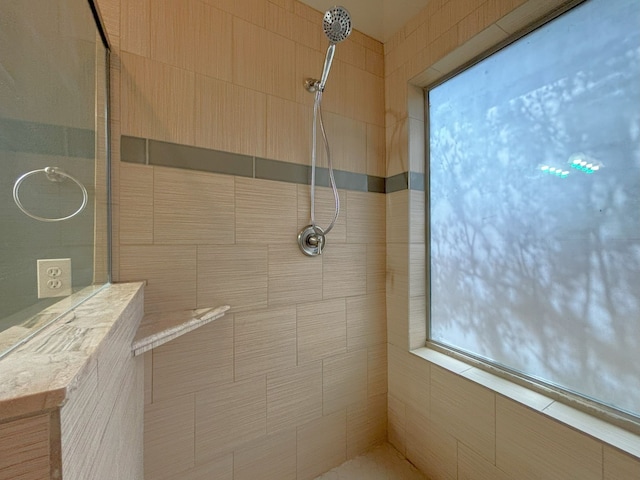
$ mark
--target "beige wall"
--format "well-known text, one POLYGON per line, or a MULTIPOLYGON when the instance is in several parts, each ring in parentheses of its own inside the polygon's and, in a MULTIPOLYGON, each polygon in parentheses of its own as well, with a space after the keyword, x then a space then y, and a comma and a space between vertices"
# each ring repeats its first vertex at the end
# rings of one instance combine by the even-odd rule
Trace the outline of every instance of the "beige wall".
MULTIPOLYGON (((232 314, 153 351, 146 356, 145 465, 146 479, 312 478, 386 438, 385 225, 385 195, 341 190, 342 214, 321 259, 302 256, 295 241, 299 228, 308 223, 309 193, 308 186, 118 162, 120 134, 167 141, 308 165, 313 96, 303 89, 303 78, 321 74, 326 44, 321 27, 321 14, 293 0, 101 0, 100 5, 113 45, 114 278, 118 280, 147 279, 145 311, 164 311, 230 304, 232 314)), ((338 169, 384 177, 383 45, 355 31, 349 40, 339 45, 325 96, 325 118, 338 169)), ((329 190, 320 189, 320 223, 329 221, 332 204, 329 190)))
MULTIPOLYGON (((389 441, 433 479, 484 479, 488 480, 555 479, 607 479, 628 480, 640 478, 640 438, 547 398, 427 349, 414 350, 424 345, 426 339, 425 316, 427 300, 425 286, 425 200, 423 191, 410 190, 387 194, 388 420, 389 441)), ((424 172, 424 100, 420 89, 563 3, 555 0, 450 1, 432 0, 427 6, 385 45, 385 82, 386 100, 387 174, 394 174, 406 171, 424 172)))

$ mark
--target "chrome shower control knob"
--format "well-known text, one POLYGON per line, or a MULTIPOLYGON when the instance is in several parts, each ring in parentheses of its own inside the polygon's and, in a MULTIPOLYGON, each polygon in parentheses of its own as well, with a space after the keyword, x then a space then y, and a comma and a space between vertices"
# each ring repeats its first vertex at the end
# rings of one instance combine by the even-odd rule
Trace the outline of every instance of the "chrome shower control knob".
POLYGON ((325 235, 321 228, 317 226, 308 225, 301 230, 298 236, 298 243, 302 252, 308 256, 316 256, 321 255, 325 245, 325 235))

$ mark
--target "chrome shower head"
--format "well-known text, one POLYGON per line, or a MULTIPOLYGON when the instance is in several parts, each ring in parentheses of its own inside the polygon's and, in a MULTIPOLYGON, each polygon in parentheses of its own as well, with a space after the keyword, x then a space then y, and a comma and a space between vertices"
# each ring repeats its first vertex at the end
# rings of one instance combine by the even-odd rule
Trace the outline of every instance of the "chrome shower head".
POLYGON ((323 30, 329 40, 329 45, 325 59, 324 67, 320 81, 318 82, 317 89, 323 92, 331 66, 336 44, 347 39, 351 32, 351 20, 349 12, 343 7, 339 6, 333 6, 325 14, 323 20, 323 30))
POLYGON ((351 20, 349 12, 343 6, 333 6, 324 14, 323 23, 323 29, 330 42, 335 44, 344 41, 350 34, 352 29, 351 24, 351 20))

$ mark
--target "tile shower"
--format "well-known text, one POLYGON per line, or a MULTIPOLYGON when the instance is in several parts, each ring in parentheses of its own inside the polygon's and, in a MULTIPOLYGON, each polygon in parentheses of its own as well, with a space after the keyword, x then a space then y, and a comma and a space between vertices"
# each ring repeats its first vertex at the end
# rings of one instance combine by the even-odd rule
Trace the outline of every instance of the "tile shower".
MULTIPOLYGON (((456 478, 457 472, 480 472, 481 478, 511 478, 496 467, 496 437, 528 448, 528 441, 503 428, 506 422, 521 417, 533 424, 532 429, 567 449, 563 459, 546 452, 524 459, 516 450, 507 451, 508 465, 536 463, 533 472, 569 471, 580 462, 580 443, 567 442, 554 423, 448 371, 409 354, 408 348, 423 345, 426 298, 419 259, 424 246, 424 196, 418 183, 424 169, 420 138, 423 125, 419 95, 407 82, 481 31, 486 46, 507 34, 493 23, 516 29, 509 14, 527 6, 526 1, 478 2, 477 8, 442 0, 434 1, 384 46, 356 32, 339 48, 325 99, 326 118, 338 169, 374 179, 393 178, 405 186, 390 194, 341 187, 341 202, 346 206, 321 258, 302 257, 294 236, 307 222, 309 187, 288 179, 267 179, 251 173, 190 170, 183 165, 158 165, 145 149, 144 162, 119 161, 120 140, 131 138, 234 154, 230 162, 250 160, 252 167, 270 161, 290 163, 289 173, 308 162, 312 97, 302 88, 301 79, 318 75, 324 56, 319 13, 293 0, 198 1, 100 0, 114 49, 112 79, 114 111, 114 277, 119 281, 147 279, 145 310, 152 312, 231 304, 234 312, 145 356, 145 465, 147 478, 312 478, 387 438, 419 467, 438 478, 456 478)), ((600 447, 600 478, 630 478, 614 472, 637 472, 637 459, 598 442, 587 447, 600 447)), ((332 207, 329 191, 320 191, 320 215, 329 215, 332 207)))

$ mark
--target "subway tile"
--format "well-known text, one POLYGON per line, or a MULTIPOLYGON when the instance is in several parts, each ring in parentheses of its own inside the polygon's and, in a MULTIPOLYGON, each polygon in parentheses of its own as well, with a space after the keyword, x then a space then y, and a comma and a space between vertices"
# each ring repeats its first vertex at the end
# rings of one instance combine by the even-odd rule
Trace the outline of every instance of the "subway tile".
POLYGON ((198 74, 195 78, 195 129, 194 140, 196 146, 252 156, 265 156, 266 150, 266 96, 262 93, 243 86, 198 74))
POLYGON ((396 397, 388 393, 387 398, 388 411, 387 414, 387 434, 388 440, 402 455, 406 455, 406 404, 396 397))
POLYGON ((367 371, 368 382, 367 391, 369 397, 387 393, 388 387, 388 373, 387 350, 387 344, 382 344, 378 345, 367 347, 367 366, 368 372, 367 371))
POLYGON ((121 51, 121 107, 122 117, 121 122, 122 134, 130 136, 154 139, 183 144, 194 144, 194 117, 193 112, 195 93, 195 73, 150 59, 121 51))
MULTIPOLYGON (((391 126, 398 123, 407 116, 407 85, 408 75, 404 67, 394 69, 385 58, 385 72, 386 76, 384 84, 385 92, 385 126, 391 126)), ((387 156, 387 162, 390 160, 387 156)))
POLYGON ((199 391, 196 395, 196 406, 195 419, 196 425, 195 442, 195 457, 197 463, 203 463, 221 454, 231 452, 246 443, 266 435, 266 379, 264 375, 237 382, 221 385, 199 391))
POLYGON ((385 296, 386 288, 386 244, 369 244, 366 246, 367 256, 367 264, 366 268, 367 276, 367 294, 375 294, 385 296))
POLYGON ((386 392, 369 398, 365 406, 357 405, 347 408, 347 458, 353 458, 364 453, 373 447, 386 441, 387 433, 387 399, 386 392))
POLYGON ((295 185, 279 182, 252 179, 236 178, 236 243, 250 244, 254 245, 256 241, 268 244, 283 243, 295 245, 297 234, 297 190, 295 185))
POLYGON ((366 49, 365 54, 365 68, 368 72, 373 74, 377 76, 384 77, 384 57, 382 53, 368 49, 366 49))
POLYGON ((637 480, 640 476, 640 459, 623 453, 606 445, 605 444, 603 453, 604 471, 604 475, 603 480, 637 480))
POLYGON ((367 396, 367 350, 363 349, 323 359, 323 414, 327 415, 354 404, 366 404, 367 396))
POLYGON ((177 246, 137 246, 121 245, 120 250, 120 276, 119 281, 146 281, 145 294, 145 313, 150 313, 193 309, 196 305, 196 246, 177 246))
POLYGON ((386 253, 387 272, 386 285, 387 296, 392 295, 409 299, 410 288, 409 279, 409 259, 410 245, 398 243, 396 244, 391 243, 387 244, 386 253))
POLYGON ((252 480, 256 479, 269 480, 296 480, 296 430, 292 429, 283 432, 262 437, 236 450, 233 457, 234 473, 233 480, 252 480))
POLYGON ((409 350, 409 312, 408 297, 399 295, 390 294, 388 293, 386 297, 387 315, 387 340, 389 344, 409 350))
POLYGON ((585 435, 558 423, 510 400, 498 396, 496 400, 496 466, 508 474, 522 480, 543 478, 551 480, 565 480, 571 478, 585 480, 602 478, 602 444, 585 435))
POLYGON ((346 308, 344 299, 335 299, 297 305, 297 357, 299 365, 346 352, 347 336, 346 308))
MULTIPOLYGON (((339 170, 363 174, 367 174, 367 130, 365 122, 329 112, 323 112, 323 118, 327 136, 330 146, 330 150, 333 168, 339 170)), ((318 166, 322 165, 328 167, 328 163, 322 140, 320 130, 318 127, 318 141, 317 150, 318 166)))
MULTIPOLYGON (((273 96, 267 96, 267 128, 266 157, 298 164, 311 165, 311 138, 313 111, 310 106, 300 104, 296 102, 273 96)), ((318 141, 318 150, 323 149, 320 135, 318 141)), ((302 84, 298 87, 302 89, 302 84)))
POLYGON ((172 398, 188 393, 193 393, 211 385, 224 384, 233 380, 233 339, 234 327, 232 314, 226 316, 189 333, 175 339, 153 350, 153 401, 172 398))
MULTIPOLYGON (((295 77, 300 82, 295 90, 296 96, 295 101, 300 104, 309 105, 312 109, 314 102, 314 94, 307 91, 304 87, 304 80, 308 78, 320 79, 322 71, 325 53, 298 43, 296 44, 295 61, 296 70, 295 77)), ((336 93, 329 90, 327 94, 330 100, 336 93)), ((323 93, 323 110, 327 107, 326 98, 323 93)), ((332 65, 332 73, 334 69, 332 65)))
POLYGON ((201 464, 199 464, 188 470, 179 473, 180 480, 201 480, 205 479, 226 480, 233 480, 233 453, 229 453, 218 457, 201 464))
POLYGON ((49 478, 52 467, 50 463, 50 435, 54 434, 50 430, 50 424, 51 420, 49 414, 43 414, 32 417, 24 418, 0 424, 0 478, 9 479, 22 478, 26 479, 49 478))
MULTIPOLYGON (((332 189, 316 186, 315 191, 315 216, 316 224, 322 228, 326 229, 334 217, 335 211, 335 198, 332 189)), ((338 217, 333 228, 327 236, 327 245, 337 243, 346 243, 348 215, 349 209, 347 201, 348 197, 348 193, 343 190, 338 190, 339 201, 340 209, 338 217)), ((304 185, 298 185, 297 189, 298 197, 298 231, 311 223, 310 203, 311 204, 310 198, 311 192, 310 186, 304 185)))
POLYGON ((196 172, 179 169, 154 168, 154 243, 181 244, 229 244, 234 242, 234 228, 235 222, 234 179, 226 176, 196 172))
POLYGON ((324 416, 297 428, 297 480, 311 480, 334 467, 343 463, 346 459, 346 410, 342 409, 330 415, 324 416))
POLYGON ((152 386, 153 364, 153 357, 152 351, 148 351, 143 354, 144 368, 144 404, 147 405, 152 403, 152 398, 153 393, 152 386))
POLYGON ((352 350, 386 343, 386 304, 384 296, 375 294, 355 297, 350 297, 346 299, 347 341, 347 346, 348 350, 352 350))
MULTIPOLYGON (((406 173, 409 169, 408 149, 409 145, 408 121, 406 116, 392 124, 386 126, 385 134, 386 136, 386 149, 387 169, 386 176, 392 178, 397 175, 404 174, 406 178, 406 173)), ((388 189, 387 192, 392 191, 388 189)))
POLYGON ((416 243, 409 246, 409 297, 425 296, 426 292, 426 247, 424 244, 416 243))
POLYGON ((190 24, 184 30, 193 29, 194 33, 193 58, 194 63, 191 68, 200 74, 230 82, 232 78, 232 16, 219 9, 198 1, 193 7, 195 15, 190 24))
POLYGON ((458 445, 458 480, 515 480, 519 477, 513 477, 509 476, 496 467, 493 463, 488 461, 480 455, 465 445, 461 441, 458 445))
POLYGON ((430 411, 433 422, 494 464, 496 456, 495 449, 496 438, 495 425, 495 395, 492 391, 434 365, 430 370, 430 411))
POLYGON ((293 10, 293 5, 292 0, 289 1, 290 5, 286 5, 281 2, 267 2, 266 7, 266 11, 265 28, 270 31, 291 40, 296 41, 295 30, 295 23, 298 19, 293 10))
POLYGON ((406 415, 406 458, 430 478, 448 480, 457 480, 457 440, 446 431, 442 429, 428 418, 421 414, 424 410, 417 410, 408 405, 406 415))
POLYGON ((356 244, 385 243, 386 239, 386 200, 384 194, 365 193, 350 191, 347 194, 348 209, 347 216, 347 242, 356 244))
POLYGON ((233 58, 242 58, 243 61, 233 62, 233 83, 247 88, 294 101, 296 97, 296 89, 301 87, 296 84, 295 69, 295 43, 292 41, 238 18, 233 19, 233 58))
POLYGON ((350 64, 364 71, 366 63, 366 48, 361 44, 352 40, 351 36, 344 41, 340 43, 340 48, 336 48, 335 59, 350 64))
POLYGON ((419 120, 409 117, 408 120, 408 137, 409 143, 408 147, 409 171, 424 173, 425 171, 426 154, 425 149, 426 145, 425 130, 425 123, 423 120, 419 120))
POLYGON ((409 190, 405 190, 392 193, 386 195, 386 229, 387 227, 386 235, 387 243, 407 243, 409 239, 409 190))
POLYGON ((216 6, 221 9, 232 14, 234 16, 263 27, 265 26, 266 12, 266 2, 263 0, 244 0, 240 1, 236 0, 205 0, 205 2, 210 3, 213 1, 216 6))
POLYGON ((283 305, 317 301, 322 300, 322 257, 307 257, 300 252, 298 245, 293 242, 289 245, 269 245, 268 258, 268 300, 269 306, 283 305))
POLYGON ((144 463, 145 477, 157 479, 165 479, 174 478, 182 471, 194 466, 194 395, 191 394, 161 401, 145 406, 144 419, 144 463))
POLYGON ((275 309, 248 312, 235 314, 234 329, 234 368, 236 380, 257 375, 276 370, 296 366, 296 311, 294 306, 275 309))
POLYGON ((390 344, 387 346, 388 356, 388 385, 389 393, 405 404, 414 408, 420 412, 428 412, 430 408, 431 396, 431 367, 429 363, 415 356, 403 349, 390 344))
POLYGON ((151 2, 150 15, 150 32, 151 46, 150 50, 152 59, 186 70, 192 70, 196 63, 194 58, 196 49, 195 30, 192 26, 196 22, 195 0, 183 0, 179 2, 172 0, 155 0, 151 2))
POLYGON ((353 30, 351 36, 354 41, 364 46, 368 49, 379 54, 384 54, 384 44, 380 41, 373 38, 357 30, 353 30))
POLYGON ((267 245, 254 246, 230 245, 228 246, 198 246, 197 262, 198 266, 197 283, 198 308, 202 308, 223 305, 230 305, 235 313, 254 309, 267 307, 267 245))
POLYGON ((302 425, 322 416, 322 364, 320 360, 297 367, 277 370, 267 375, 267 432, 271 433, 302 425))
POLYGON ((153 240, 153 168, 145 166, 138 165, 120 164, 120 197, 119 236, 120 244, 151 244, 153 240))
POLYGON ((367 174, 379 177, 385 177, 386 173, 386 166, 385 161, 386 147, 385 145, 386 135, 384 127, 367 123, 367 145, 366 155, 367 159, 367 174))
POLYGON ((366 245, 334 244, 324 250, 322 264, 323 273, 322 278, 322 293, 324 299, 362 295, 366 293, 366 245))
POLYGON ((426 344, 427 338, 427 301, 426 296, 417 296, 409 298, 409 312, 408 316, 409 324, 409 346, 411 350, 422 347, 426 344))
POLYGON ((142 56, 150 56, 150 0, 121 0, 121 12, 120 41, 122 50, 131 53, 142 56))

